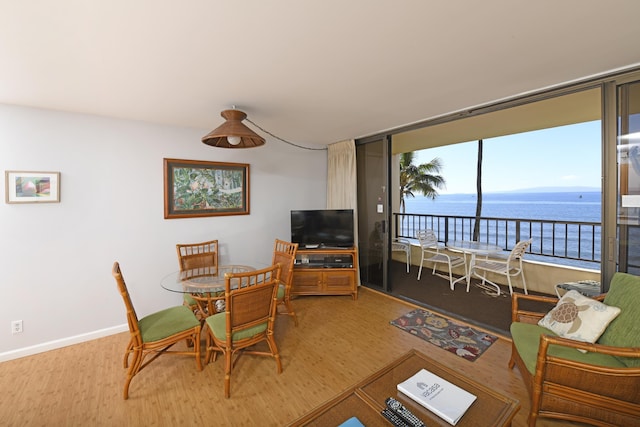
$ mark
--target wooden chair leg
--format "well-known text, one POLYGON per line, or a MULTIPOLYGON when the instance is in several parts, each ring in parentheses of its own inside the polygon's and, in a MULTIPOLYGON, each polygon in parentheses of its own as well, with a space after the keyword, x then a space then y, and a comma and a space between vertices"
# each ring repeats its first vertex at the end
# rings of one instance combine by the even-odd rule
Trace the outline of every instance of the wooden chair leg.
POLYGON ((131 338, 130 340, 125 351, 123 362, 123 366, 124 368, 128 368, 128 363, 129 357, 133 350, 133 341, 131 338))
POLYGON ((298 325, 298 321, 297 316, 294 310, 290 300, 285 298, 283 301, 283 305, 284 305, 287 311, 287 313, 286 314, 292 317, 293 317, 295 326, 297 327, 298 325))
POLYGON ((127 372, 127 377, 125 382, 123 394, 123 397, 126 401, 128 398, 128 393, 130 384, 133 378, 139 371, 142 364, 143 358, 143 353, 141 349, 133 349, 133 359, 131 364, 127 372))
POLYGON ((231 351, 225 351, 225 367, 224 388, 225 398, 230 398, 230 380, 232 365, 232 355, 231 351))
POLYGON ((213 348, 213 340, 210 334, 211 334, 210 330, 208 328, 206 332, 205 351, 205 356, 204 361, 205 365, 209 364, 211 361, 212 356, 214 356, 214 360, 215 360, 217 353, 213 348))
POLYGON ((513 369, 515 365, 515 360, 514 355, 516 351, 515 347, 512 342, 512 348, 510 358, 508 364, 509 369, 513 369))
POLYGON ((280 373, 282 372, 282 366, 280 356, 273 335, 268 335, 267 340, 268 345, 271 352, 271 353, 275 359, 277 367, 277 372, 280 373))
POLYGON ((187 342, 191 341, 192 343, 193 341, 194 350, 196 361, 197 368, 200 372, 203 368, 202 366, 201 355, 201 349, 200 334, 196 333, 194 333, 191 339, 188 339, 187 342))

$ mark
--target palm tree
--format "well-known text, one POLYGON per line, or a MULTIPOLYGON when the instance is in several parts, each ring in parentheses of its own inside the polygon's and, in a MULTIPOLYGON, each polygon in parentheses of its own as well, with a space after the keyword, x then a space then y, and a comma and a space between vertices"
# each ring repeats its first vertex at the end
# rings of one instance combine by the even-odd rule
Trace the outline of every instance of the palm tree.
POLYGON ((442 164, 440 158, 433 158, 430 162, 418 165, 413 164, 415 152, 408 152, 400 154, 400 205, 402 213, 405 213, 405 197, 415 197, 415 193, 420 193, 429 198, 434 199, 438 196, 438 189, 442 189, 446 187, 445 179, 439 174, 442 168, 442 164))
POLYGON ((478 242, 479 236, 480 219, 482 210, 482 173, 483 151, 483 141, 481 138, 478 142, 477 167, 477 177, 476 183, 477 199, 475 219, 473 234, 473 240, 478 242))

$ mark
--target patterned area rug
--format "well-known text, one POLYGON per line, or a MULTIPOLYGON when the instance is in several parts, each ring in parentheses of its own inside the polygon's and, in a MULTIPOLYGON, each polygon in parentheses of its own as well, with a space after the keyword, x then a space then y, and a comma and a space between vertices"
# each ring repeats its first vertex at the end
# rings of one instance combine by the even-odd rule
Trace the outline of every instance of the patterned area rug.
POLYGON ((454 323, 450 320, 423 309, 416 309, 389 323, 435 345, 466 359, 471 361, 475 360, 498 339, 497 337, 474 329, 470 327, 454 323))

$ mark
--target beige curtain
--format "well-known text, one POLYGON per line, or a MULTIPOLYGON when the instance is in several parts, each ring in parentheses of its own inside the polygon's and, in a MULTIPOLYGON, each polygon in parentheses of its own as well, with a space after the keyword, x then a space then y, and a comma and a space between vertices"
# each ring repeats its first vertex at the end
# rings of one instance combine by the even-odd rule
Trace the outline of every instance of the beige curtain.
MULTIPOLYGON (((357 246, 358 239, 357 226, 358 222, 357 205, 357 172, 355 142, 351 140, 328 145, 327 164, 328 169, 327 178, 327 209, 354 209, 354 238, 357 246)), ((360 273, 358 269, 357 276, 358 285, 360 273)))
POLYGON ((327 165, 328 169, 327 188, 327 209, 357 209, 357 184, 355 144, 353 140, 332 144, 328 146, 328 158, 327 165))

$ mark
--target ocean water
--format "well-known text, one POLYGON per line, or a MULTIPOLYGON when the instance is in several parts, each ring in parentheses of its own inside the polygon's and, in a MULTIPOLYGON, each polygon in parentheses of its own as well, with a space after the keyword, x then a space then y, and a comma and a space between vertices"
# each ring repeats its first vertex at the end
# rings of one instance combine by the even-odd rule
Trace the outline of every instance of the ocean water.
MULTIPOLYGON (((546 192, 544 193, 484 193, 482 199, 482 211, 481 216, 486 217, 517 218, 572 221, 601 222, 601 192, 546 192)), ((405 199, 406 213, 416 213, 438 215, 465 216, 474 216, 476 207, 476 194, 443 194, 433 200, 421 196, 405 199)))
MULTIPOLYGON (((561 192, 525 193, 484 193, 481 217, 588 222, 601 222, 601 192, 561 192)), ((600 230, 598 226, 595 237, 588 233, 579 236, 578 226, 570 226, 567 230, 567 241, 558 240, 560 234, 555 236, 549 228, 541 235, 534 230, 532 248, 536 253, 542 253, 549 256, 528 256, 542 261, 593 268, 595 263, 554 257, 554 245, 562 249, 567 244, 568 251, 567 256, 580 258, 591 251, 590 244, 592 237, 595 241, 595 259, 600 260, 600 230), (579 249, 578 244, 580 239, 581 243, 579 249)), ((476 194, 447 194, 438 196, 434 201, 423 196, 407 199, 405 212, 409 213, 460 217, 464 216, 469 217, 475 216, 476 202, 476 194)), ((402 233, 406 236, 414 235, 414 231, 410 223, 402 223, 402 233)), ((490 233, 497 232, 499 241, 504 241, 505 237, 504 230, 492 228, 490 233)), ((515 226, 510 225, 507 234, 515 237, 515 226)))

